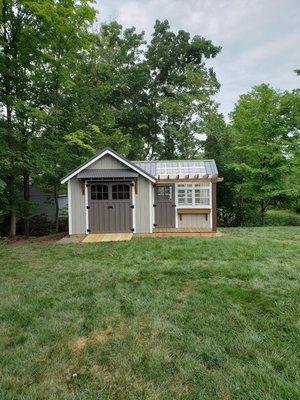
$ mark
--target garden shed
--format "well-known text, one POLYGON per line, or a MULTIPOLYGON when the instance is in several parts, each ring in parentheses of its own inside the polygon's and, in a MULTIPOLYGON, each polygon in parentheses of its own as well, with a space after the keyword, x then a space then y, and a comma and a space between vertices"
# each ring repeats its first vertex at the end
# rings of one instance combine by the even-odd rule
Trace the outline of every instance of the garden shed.
POLYGON ((69 234, 107 233, 118 232, 149 233, 158 232, 195 231, 199 232, 216 231, 217 227, 216 204, 217 206, 216 184, 223 179, 218 176, 218 171, 214 160, 203 160, 129 161, 109 148, 105 148, 96 155, 65 176, 60 183, 68 183, 68 202, 69 234))

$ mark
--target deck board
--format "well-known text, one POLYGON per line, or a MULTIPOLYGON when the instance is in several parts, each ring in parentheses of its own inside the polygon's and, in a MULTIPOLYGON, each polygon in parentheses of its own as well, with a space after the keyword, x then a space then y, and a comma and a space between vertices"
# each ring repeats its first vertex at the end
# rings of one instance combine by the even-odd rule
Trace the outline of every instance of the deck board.
POLYGON ((160 228, 156 227, 155 229, 154 227, 154 233, 205 233, 212 232, 212 230, 211 229, 199 228, 160 228))
POLYGON ((83 240, 82 242, 85 243, 110 242, 113 241, 126 241, 131 240, 131 239, 133 235, 132 233, 93 233, 92 234, 88 234, 83 240))

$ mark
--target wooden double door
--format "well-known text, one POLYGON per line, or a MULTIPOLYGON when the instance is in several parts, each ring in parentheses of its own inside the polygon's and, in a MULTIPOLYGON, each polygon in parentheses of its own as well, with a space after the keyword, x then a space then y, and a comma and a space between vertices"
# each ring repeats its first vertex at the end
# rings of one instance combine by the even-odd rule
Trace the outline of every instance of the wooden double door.
POLYGON ((88 201, 88 210, 89 228, 90 232, 104 232, 108 233, 119 232, 130 232, 132 229, 132 215, 133 211, 132 202, 132 190, 130 182, 94 182, 89 184, 88 201))

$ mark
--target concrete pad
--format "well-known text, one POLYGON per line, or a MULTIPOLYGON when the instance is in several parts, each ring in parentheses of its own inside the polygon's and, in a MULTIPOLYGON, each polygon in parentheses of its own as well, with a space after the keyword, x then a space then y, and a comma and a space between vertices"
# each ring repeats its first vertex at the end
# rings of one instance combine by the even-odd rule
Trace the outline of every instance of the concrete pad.
POLYGON ((130 241, 133 235, 132 233, 98 233, 96 234, 88 234, 82 241, 82 243, 91 243, 102 242, 123 241, 130 241))

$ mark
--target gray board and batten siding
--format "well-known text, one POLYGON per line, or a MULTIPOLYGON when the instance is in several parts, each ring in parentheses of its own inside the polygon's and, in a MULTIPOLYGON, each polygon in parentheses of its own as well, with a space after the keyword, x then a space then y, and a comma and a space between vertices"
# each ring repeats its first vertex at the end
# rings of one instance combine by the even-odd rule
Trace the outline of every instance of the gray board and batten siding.
MULTIPOLYGON (((149 200, 152 195, 152 187, 153 183, 134 171, 132 171, 137 180, 137 194, 135 194, 135 205, 135 233, 148 233, 152 231, 152 204, 149 200)), ((87 226, 86 215, 86 198, 79 180, 76 175, 68 181, 68 190, 71 201, 69 208, 70 218, 70 234, 82 234, 86 233, 87 226)), ((124 174, 127 174, 128 166, 124 165, 121 161, 117 160, 110 155, 104 155, 101 159, 97 160, 87 168, 90 170, 124 170, 124 174)), ((87 170, 82 170, 78 175, 82 173, 87 170)))

